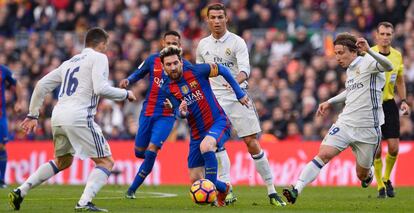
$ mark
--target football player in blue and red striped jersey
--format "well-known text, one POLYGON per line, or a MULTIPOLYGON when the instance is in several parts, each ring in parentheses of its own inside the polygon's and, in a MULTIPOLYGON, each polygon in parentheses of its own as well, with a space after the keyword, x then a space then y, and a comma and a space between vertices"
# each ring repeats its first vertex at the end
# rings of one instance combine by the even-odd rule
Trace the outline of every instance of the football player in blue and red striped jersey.
MULTIPOLYGON (((160 85, 167 76, 163 71, 158 52, 149 56, 128 78, 121 81, 120 83, 120 87, 124 88, 142 79, 149 74, 149 86, 139 119, 139 128, 135 140, 135 156, 144 160, 139 169, 133 181, 126 194, 126 198, 131 199, 135 199, 135 193, 145 179, 151 172, 158 152, 169 135, 173 127, 175 120, 172 110, 164 104, 166 98, 164 93, 160 91, 160 85)), ((181 35, 175 31, 169 31, 164 34, 162 43, 163 47, 173 45, 179 47, 181 35)), ((186 61, 185 63, 190 63, 186 61)))
POLYGON ((163 49, 160 53, 160 57, 163 67, 169 78, 164 81, 161 89, 166 93, 168 98, 173 106, 176 116, 183 118, 187 118, 191 133, 190 148, 188 158, 188 166, 190 174, 190 178, 192 182, 202 178, 206 178, 213 182, 219 192, 217 199, 217 206, 224 206, 226 196, 231 186, 217 179, 217 171, 218 163, 215 154, 216 149, 222 147, 230 135, 231 125, 224 111, 217 101, 210 86, 209 77, 214 77, 219 75, 223 76, 233 89, 237 98, 244 106, 249 107, 249 101, 248 97, 231 75, 230 71, 225 67, 221 65, 211 64, 205 64, 189 65, 183 64, 181 57, 181 49, 174 46, 171 46, 163 49))

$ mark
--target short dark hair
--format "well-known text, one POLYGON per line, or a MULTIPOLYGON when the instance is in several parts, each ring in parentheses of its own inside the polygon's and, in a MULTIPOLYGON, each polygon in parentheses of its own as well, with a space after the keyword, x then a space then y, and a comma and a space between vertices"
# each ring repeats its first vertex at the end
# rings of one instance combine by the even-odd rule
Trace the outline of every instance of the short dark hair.
POLYGON ((348 47, 348 49, 352 52, 357 52, 358 54, 357 46, 356 44, 357 40, 355 36, 349 33, 341 33, 339 34, 338 34, 334 42, 334 45, 342 45, 348 47))
POLYGON ((94 27, 94 28, 89 29, 87 33, 86 32, 85 42, 85 46, 88 47, 96 47, 99 43, 107 41, 109 36, 107 32, 103 29, 98 27, 94 27))
POLYGON ((394 27, 392 23, 384 21, 385 22, 381 22, 378 24, 376 29, 378 33, 379 28, 382 26, 383 26, 387 28, 391 28, 394 32, 394 27))
POLYGON ((159 56, 162 63, 164 63, 164 58, 170 56, 177 55, 180 61, 181 61, 182 49, 175 46, 168 46, 161 50, 160 55, 161 56, 159 56))
POLYGON ((178 37, 180 40, 181 38, 180 34, 176 31, 170 30, 171 31, 167 31, 164 35, 163 37, 165 40, 166 36, 170 35, 178 37))
POLYGON ((213 10, 222 10, 224 11, 224 15, 227 16, 226 9, 224 5, 220 3, 215 3, 208 5, 207 10, 207 18, 208 16, 210 11, 213 10))

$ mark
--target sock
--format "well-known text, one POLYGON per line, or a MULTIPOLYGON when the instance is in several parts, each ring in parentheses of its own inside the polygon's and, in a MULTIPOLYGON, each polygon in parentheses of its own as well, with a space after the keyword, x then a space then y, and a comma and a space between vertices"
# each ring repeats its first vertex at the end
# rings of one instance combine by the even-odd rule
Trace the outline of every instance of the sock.
POLYGON ((377 189, 380 190, 380 189, 385 187, 385 186, 382 180, 382 167, 383 169, 382 159, 380 158, 374 160, 374 171, 375 177, 377 181, 377 189))
POLYGON ((110 176, 111 172, 105 168, 98 166, 90 173, 84 191, 78 203, 79 205, 84 206, 89 202, 91 202, 98 192, 107 182, 108 177, 110 176))
POLYGON ((306 165, 302 171, 296 184, 295 187, 298 191, 298 193, 302 193, 301 192, 306 185, 316 179, 317 176, 319 175, 320 171, 325 164, 324 163, 317 155, 315 158, 306 165))
POLYGON ((5 175, 7 163, 7 154, 6 150, 0 150, 0 182, 4 182, 5 180, 5 175))
POLYGON ((42 164, 32 175, 29 176, 29 177, 22 185, 17 188, 21 190, 21 196, 23 197, 27 194, 30 189, 34 188, 50 178, 59 172, 59 171, 54 161, 50 161, 47 163, 42 164))
POLYGON ((135 177, 133 182, 129 188, 128 191, 132 191, 135 192, 140 186, 144 181, 147 176, 151 172, 154 165, 157 154, 157 153, 148 150, 146 151, 145 152, 145 156, 144 160, 139 169, 135 177))
POLYGON ((253 159, 255 163, 256 170, 261 176, 263 180, 266 184, 268 192, 268 195, 276 193, 276 191, 273 182, 273 177, 268 160, 263 151, 262 149, 259 154, 253 155, 252 156, 253 159))
POLYGON ((217 180, 217 167, 218 165, 216 157, 214 152, 210 151, 208 152, 202 154, 202 155, 205 162, 205 178, 209 180, 213 183, 214 183, 216 187, 219 192, 225 192, 226 190, 227 185, 224 182, 217 180))
POLYGON ((227 152, 224 148, 223 150, 218 151, 215 153, 218 163, 218 179, 224 182, 229 183, 230 183, 230 160, 227 152))
POLYGON ((385 170, 383 178, 384 181, 387 182, 389 180, 391 172, 393 168, 397 158, 397 156, 391 156, 388 152, 385 159, 386 165, 385 170))

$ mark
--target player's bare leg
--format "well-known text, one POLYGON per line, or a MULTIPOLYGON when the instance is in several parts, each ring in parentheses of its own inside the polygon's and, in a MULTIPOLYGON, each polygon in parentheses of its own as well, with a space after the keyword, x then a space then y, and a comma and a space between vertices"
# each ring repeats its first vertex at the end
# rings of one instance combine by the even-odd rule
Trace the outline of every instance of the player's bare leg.
POLYGON ((321 145, 319 151, 318 155, 307 164, 304 168, 299 176, 299 178, 296 183, 292 188, 285 188, 283 191, 283 195, 285 196, 289 203, 294 204, 296 201, 299 195, 303 190, 305 186, 315 180, 323 166, 327 164, 333 157, 337 156, 340 152, 338 149, 332 146, 325 145, 321 145))
POLYGON ((15 210, 19 210, 24 198, 32 188, 34 188, 42 183, 52 177, 59 172, 67 168, 72 164, 73 157, 70 153, 66 155, 62 156, 55 158, 55 159, 43 164, 31 175, 29 177, 24 183, 17 188, 12 191, 8 194, 9 200, 9 205, 15 210))
POLYGON ((96 207, 92 202, 92 200, 96 195, 101 188, 105 185, 110 174, 113 166, 114 165, 114 161, 110 155, 109 157, 97 158, 90 158, 95 162, 96 166, 92 171, 89 176, 83 193, 80 199, 75 207, 75 211, 94 211, 107 212, 107 210, 96 207))

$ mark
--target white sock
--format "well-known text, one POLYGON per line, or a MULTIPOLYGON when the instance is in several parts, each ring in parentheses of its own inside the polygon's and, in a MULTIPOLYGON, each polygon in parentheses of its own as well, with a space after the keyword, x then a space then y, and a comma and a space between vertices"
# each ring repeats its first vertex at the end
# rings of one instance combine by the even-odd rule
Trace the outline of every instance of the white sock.
POLYGON ((319 175, 320 171, 325 164, 324 163, 317 155, 315 158, 306 165, 302 171, 296 184, 295 187, 298 191, 298 193, 302 193, 301 192, 306 185, 316 179, 317 176, 319 175))
POLYGON ((230 160, 226 150, 225 149, 215 153, 218 163, 218 179, 224 182, 229 183, 230 183, 230 160))
POLYGON ((22 185, 17 188, 20 189, 22 197, 27 196, 26 195, 30 189, 34 188, 42 183, 52 177, 59 172, 58 168, 57 167, 54 162, 55 161, 50 161, 48 162, 43 164, 31 175, 29 177, 22 185))
POLYGON ((276 193, 276 191, 273 182, 273 174, 272 174, 268 160, 263 151, 262 149, 259 154, 253 155, 252 156, 253 160, 254 159, 256 170, 261 176, 267 187, 268 195, 275 193, 276 193))
POLYGON ((79 205, 83 206, 92 201, 92 200, 96 195, 101 188, 107 183, 107 180, 110 174, 110 171, 105 168, 101 167, 95 167, 95 169, 91 172, 89 176, 83 193, 78 203, 79 205))

